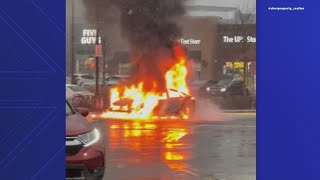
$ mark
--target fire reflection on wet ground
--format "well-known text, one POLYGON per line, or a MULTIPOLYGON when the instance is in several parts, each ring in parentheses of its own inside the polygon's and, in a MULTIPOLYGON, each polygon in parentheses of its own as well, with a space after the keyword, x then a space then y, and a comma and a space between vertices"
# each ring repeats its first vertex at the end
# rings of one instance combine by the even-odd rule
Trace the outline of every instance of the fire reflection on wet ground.
POLYGON ((130 166, 135 164, 148 166, 149 165, 153 166, 156 163, 165 164, 167 168, 161 167, 168 170, 168 168, 175 171, 187 171, 185 170, 191 166, 187 162, 190 156, 190 152, 191 138, 186 138, 191 131, 187 124, 182 122, 170 124, 170 125, 151 122, 117 121, 110 123, 107 137, 108 145, 108 152, 112 154, 112 162, 116 164, 122 164, 126 166, 130 166), (121 155, 126 154, 126 157, 121 155))
POLYGON ((256 138, 255 117, 246 116, 242 118, 236 117, 230 120, 224 122, 208 123, 194 123, 186 121, 144 121, 106 120, 100 121, 104 133, 106 149, 106 171, 104 179, 135 180, 192 180, 215 179, 238 180, 255 180, 255 146, 256 138))

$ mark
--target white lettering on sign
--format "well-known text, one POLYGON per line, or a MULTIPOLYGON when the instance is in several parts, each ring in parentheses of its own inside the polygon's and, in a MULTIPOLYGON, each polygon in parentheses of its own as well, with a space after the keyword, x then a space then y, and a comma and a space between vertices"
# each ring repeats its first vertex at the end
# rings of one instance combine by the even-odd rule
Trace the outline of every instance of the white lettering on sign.
POLYGON ((182 38, 178 40, 181 44, 186 45, 200 45, 201 44, 201 40, 191 38, 187 39, 182 38))
POLYGON ((255 37, 247 36, 247 42, 257 43, 256 42, 256 38, 255 37))
MULTIPOLYGON (((82 34, 81 40, 81 44, 95 44, 96 42, 96 37, 97 33, 96 29, 83 29, 82 34)), ((101 42, 101 37, 99 37, 99 45, 101 42)))
POLYGON ((231 37, 227 36, 223 36, 223 42, 226 43, 236 43, 245 42, 252 43, 256 43, 256 37, 249 36, 243 37, 245 36, 233 36, 231 37))

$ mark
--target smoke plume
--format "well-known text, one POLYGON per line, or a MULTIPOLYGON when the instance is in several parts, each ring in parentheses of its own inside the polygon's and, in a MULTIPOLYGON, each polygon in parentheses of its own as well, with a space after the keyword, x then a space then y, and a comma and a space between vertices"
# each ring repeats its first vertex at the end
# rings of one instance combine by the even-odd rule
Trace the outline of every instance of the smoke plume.
MULTIPOLYGON (((134 75, 136 81, 141 81, 142 76, 145 90, 155 89, 158 91, 165 91, 165 72, 177 62, 173 50, 176 44, 174 42, 181 34, 181 30, 177 24, 177 20, 184 14, 184 0, 107 0, 99 2, 106 5, 100 5, 100 9, 105 6, 106 11, 99 10, 99 15, 102 18, 111 16, 111 13, 107 11, 112 7, 116 7, 118 10, 121 27, 122 36, 128 40, 131 49, 130 56, 134 71, 134 75)), ((93 3, 99 3, 97 0, 87 2, 89 6, 93 3)))
POLYGON ((176 22, 176 19, 184 13, 183 0, 110 0, 120 11, 122 32, 123 36, 127 38, 131 47, 131 58, 135 73, 136 81, 140 81, 143 77, 144 87, 146 91, 153 89, 159 91, 165 91, 165 72, 168 71, 175 61, 175 54, 173 54, 174 42, 180 35, 181 31, 176 22))
POLYGON ((127 37, 130 43, 134 47, 144 48, 149 46, 156 47, 170 47, 172 43, 180 34, 180 30, 176 23, 175 24, 174 18, 178 17, 184 14, 183 0, 111 0, 112 3, 118 7, 121 13, 121 23, 123 30, 123 35, 127 37))

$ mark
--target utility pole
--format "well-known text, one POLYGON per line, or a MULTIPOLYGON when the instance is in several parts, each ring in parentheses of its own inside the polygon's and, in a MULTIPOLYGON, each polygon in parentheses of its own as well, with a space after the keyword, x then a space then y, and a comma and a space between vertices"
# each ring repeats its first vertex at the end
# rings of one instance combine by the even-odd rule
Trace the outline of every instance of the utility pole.
POLYGON ((101 43, 99 41, 100 36, 99 35, 99 30, 97 27, 96 33, 97 31, 96 36, 96 45, 95 49, 96 63, 96 74, 95 72, 96 80, 96 93, 95 91, 96 96, 99 96, 100 92, 99 94, 99 58, 101 54, 101 43))
POLYGON ((97 6, 96 13, 96 44, 95 48, 96 64, 96 93, 95 91, 96 99, 96 108, 98 109, 102 109, 103 107, 103 103, 102 96, 100 95, 99 72, 100 68, 100 64, 99 60, 101 56, 102 58, 102 42, 100 34, 99 13, 99 6, 97 6))
POLYGON ((99 32, 100 34, 99 29, 99 14, 98 10, 99 12, 98 4, 95 5, 97 5, 96 10, 96 44, 95 48, 96 64, 96 71, 95 75, 96 81, 96 87, 95 91, 96 97, 99 97, 99 67, 99 56, 101 56, 101 43, 99 41, 100 39, 99 32))
POLYGON ((74 1, 76 0, 72 0, 72 8, 71 23, 71 84, 77 83, 74 81, 76 81, 74 75, 74 68, 75 64, 74 55, 74 8, 75 10, 74 5, 74 1))
POLYGON ((105 36, 103 36, 102 43, 102 50, 103 52, 102 53, 103 57, 102 61, 103 59, 102 76, 102 91, 103 89, 102 94, 103 98, 102 99, 103 103, 103 107, 107 106, 106 105, 107 100, 106 96, 107 97, 106 87, 105 89, 106 83, 106 70, 105 68, 106 64, 105 60, 106 62, 106 45, 105 36))
POLYGON ((103 53, 102 51, 103 57, 103 65, 102 69, 103 73, 103 75, 102 79, 103 77, 102 82, 103 80, 102 84, 103 82, 102 86, 104 91, 105 89, 105 85, 106 75, 105 77, 106 71, 105 67, 106 65, 106 61, 105 63, 106 59, 106 42, 104 37, 102 41, 102 47, 103 45, 102 49, 103 53))

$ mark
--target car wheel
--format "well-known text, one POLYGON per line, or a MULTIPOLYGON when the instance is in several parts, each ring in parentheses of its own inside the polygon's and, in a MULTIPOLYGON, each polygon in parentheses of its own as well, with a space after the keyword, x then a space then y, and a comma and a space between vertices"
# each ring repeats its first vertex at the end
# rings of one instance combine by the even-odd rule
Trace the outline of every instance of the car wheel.
POLYGON ((104 176, 104 171, 106 170, 103 170, 101 175, 96 176, 98 175, 96 175, 88 177, 86 177, 86 180, 102 180, 104 176))
POLYGON ((103 179, 103 175, 102 175, 98 177, 97 176, 96 180, 102 180, 103 179))
POLYGON ((105 170, 103 170, 101 175, 97 177, 97 180, 102 180, 104 176, 105 170))

